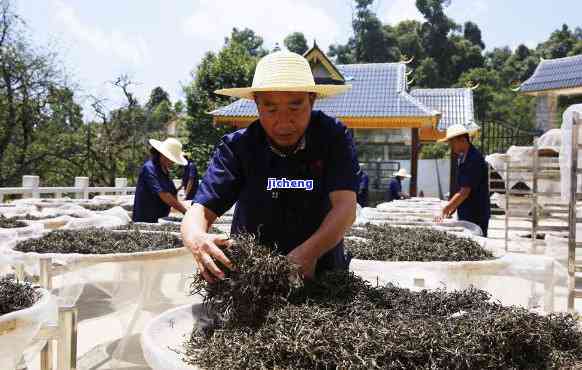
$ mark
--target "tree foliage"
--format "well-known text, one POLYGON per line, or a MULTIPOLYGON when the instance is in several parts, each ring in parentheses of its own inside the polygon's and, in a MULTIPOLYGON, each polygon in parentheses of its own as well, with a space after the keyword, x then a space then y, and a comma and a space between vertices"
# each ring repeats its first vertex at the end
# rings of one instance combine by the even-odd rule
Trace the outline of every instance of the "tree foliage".
POLYGON ((299 32, 295 32, 290 34, 285 38, 284 43, 285 46, 288 50, 296 53, 302 55, 308 50, 308 46, 307 41, 303 33, 299 32))
MULTIPOLYGON (((206 53, 192 73, 192 80, 184 87, 185 101, 174 101, 161 86, 154 88, 144 105, 139 102, 134 93, 134 81, 126 76, 117 76, 109 86, 123 97, 123 101, 114 103, 101 97, 90 97, 89 112, 83 111, 77 87, 61 66, 58 53, 46 47, 35 45, 30 41, 29 30, 14 9, 10 0, 0 0, 0 169, 0 186, 18 186, 22 175, 41 175, 42 185, 70 185, 74 176, 89 176, 95 185, 113 185, 116 177, 127 177, 134 184, 140 166, 148 155, 148 138, 166 139, 168 123, 178 124, 177 136, 185 142, 200 171, 204 170, 215 145, 222 135, 233 130, 230 126, 222 124, 214 126, 210 112, 235 100, 214 94, 216 89, 251 85, 257 60, 268 52, 262 37, 250 29, 233 28, 220 51, 206 53)), ((413 73, 415 87, 430 88, 464 87, 470 84, 480 84, 474 92, 476 117, 481 125, 500 122, 525 129, 534 128, 535 99, 515 92, 510 89, 530 77, 542 58, 557 58, 582 54, 582 29, 563 25, 535 47, 520 45, 513 49, 506 46, 492 47, 486 50, 481 29, 475 22, 467 21, 461 25, 447 15, 448 0, 416 0, 416 6, 424 17, 423 21, 407 20, 394 24, 383 23, 374 11, 374 0, 355 0, 351 35, 346 42, 330 45, 328 54, 337 64, 392 62, 413 58, 407 66, 413 73)), ((309 48, 305 36, 298 30, 285 38, 285 47, 302 55, 309 48)), ((445 156, 448 151, 437 145, 424 145, 422 155, 426 158, 445 156)), ((560 109, 580 101, 579 97, 560 98, 560 109)))
POLYGON ((263 48, 262 39, 255 36, 256 43, 240 42, 240 38, 236 36, 237 30, 233 28, 233 34, 226 41, 222 49, 217 53, 208 52, 192 74, 194 81, 185 87, 186 102, 188 117, 189 136, 188 149, 200 172, 205 170, 215 145, 223 135, 233 130, 229 125, 213 125, 212 118, 208 113, 235 100, 213 93, 217 89, 234 87, 247 86, 251 84, 258 57, 256 50, 263 48))

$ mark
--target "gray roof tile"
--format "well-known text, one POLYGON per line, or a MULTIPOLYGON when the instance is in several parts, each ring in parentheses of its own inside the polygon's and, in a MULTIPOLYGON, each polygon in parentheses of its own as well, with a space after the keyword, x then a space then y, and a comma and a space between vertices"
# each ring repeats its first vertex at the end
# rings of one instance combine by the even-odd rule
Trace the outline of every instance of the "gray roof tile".
MULTIPOLYGON (((316 101, 315 109, 319 109, 332 116, 341 117, 431 117, 436 115, 437 113, 409 95, 406 91, 406 66, 401 63, 379 63, 375 64, 365 64, 337 65, 338 70, 344 75, 347 84, 353 85, 347 93, 333 97, 316 101)), ((257 116, 257 111, 255 103, 249 100, 242 99, 210 113, 215 116, 232 117, 236 116, 243 117, 257 116)))
POLYGON ((448 89, 415 89, 410 92, 411 96, 432 109, 439 111, 441 114, 441 118, 437 127, 438 130, 444 131, 449 127, 455 124, 469 125, 475 122, 473 99, 473 91, 468 88, 452 88, 448 89))
POLYGON ((519 91, 524 93, 558 89, 567 89, 571 88, 582 87, 582 54, 576 56, 547 60, 542 60, 531 77, 522 84, 519 91))

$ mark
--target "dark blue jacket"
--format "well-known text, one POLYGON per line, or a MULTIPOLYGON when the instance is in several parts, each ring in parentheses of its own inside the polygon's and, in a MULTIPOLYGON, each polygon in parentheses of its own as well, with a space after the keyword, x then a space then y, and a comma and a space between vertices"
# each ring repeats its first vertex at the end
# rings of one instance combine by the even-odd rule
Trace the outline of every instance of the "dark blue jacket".
POLYGON ((458 219, 468 221, 479 225, 482 229, 484 234, 487 235, 488 225, 491 213, 490 206, 488 172, 488 165, 479 151, 471 144, 466 157, 459 160, 458 175, 458 188, 467 187, 471 189, 470 196, 457 208, 458 219))
POLYGON ((400 199, 400 193, 402 193, 402 186, 401 182, 402 181, 395 177, 390 180, 386 197, 385 201, 389 202, 400 199))
POLYGON ((170 206, 164 203, 159 196, 159 193, 166 192, 176 195, 177 191, 175 186, 169 175, 163 172, 159 164, 150 159, 146 161, 142 167, 138 180, 134 201, 133 215, 132 217, 134 222, 138 222, 157 223, 159 218, 168 216, 170 212, 170 206))
MULTIPOLYGON (((285 157, 280 156, 270 148, 266 134, 259 121, 255 121, 247 128, 225 136, 217 145, 215 152, 193 202, 201 204, 220 216, 236 202, 231 233, 249 232, 258 236, 260 242, 270 245, 282 254, 287 254, 314 234, 331 208, 330 193, 339 190, 348 190, 357 192, 359 183, 357 173, 359 169, 352 137, 348 129, 337 120, 315 110, 305 133, 305 148, 285 157), (296 189, 267 189, 269 178, 314 180, 314 190, 296 189)), ((344 254, 343 240, 318 261, 317 271, 329 269, 347 269, 349 262, 344 254)))
POLYGON ((184 171, 182 179, 182 186, 185 192, 186 191, 189 180, 193 180, 193 186, 190 192, 186 196, 185 200, 193 200, 198 188, 199 178, 198 174, 197 169, 193 161, 189 160, 187 166, 184 167, 184 171))

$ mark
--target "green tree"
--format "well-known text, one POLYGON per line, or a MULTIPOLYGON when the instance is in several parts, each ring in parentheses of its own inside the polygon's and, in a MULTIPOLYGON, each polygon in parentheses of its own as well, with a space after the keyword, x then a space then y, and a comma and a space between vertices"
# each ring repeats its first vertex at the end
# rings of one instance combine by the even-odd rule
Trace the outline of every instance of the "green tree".
POLYGON ((252 30, 248 28, 241 30, 233 27, 230 37, 225 37, 225 44, 229 44, 231 43, 240 45, 248 51, 251 56, 260 57, 266 55, 267 51, 263 47, 264 42, 263 38, 259 36, 252 30))
POLYGON ((205 171, 215 145, 222 136, 233 129, 228 126, 220 125, 215 127, 212 122, 212 117, 207 113, 230 103, 234 100, 213 93, 216 89, 251 85, 254 71, 258 58, 252 54, 245 44, 241 44, 234 42, 227 42, 218 54, 207 53, 193 74, 194 81, 185 88, 186 102, 188 115, 187 122, 189 129, 189 140, 187 148, 200 171, 205 171))
POLYGON ((420 32, 422 26, 420 22, 413 20, 407 20, 399 23, 394 27, 394 31, 401 54, 406 58, 414 58, 410 67, 416 68, 419 64, 426 56, 421 37, 420 32))
POLYGON ((485 45, 482 39, 482 34, 480 29, 478 25, 470 21, 466 21, 463 27, 463 34, 465 39, 476 45, 480 47, 480 49, 485 49, 485 45))
POLYGON ((557 30, 552 33, 547 41, 538 45, 537 54, 546 59, 552 59, 566 57, 574 47, 578 41, 575 35, 565 23, 561 29, 557 30))
POLYGON ((357 63, 353 52, 355 47, 355 39, 351 37, 346 45, 337 44, 333 44, 329 46, 328 56, 332 58, 337 64, 350 64, 357 63))
POLYGON ((170 103, 170 101, 169 94, 162 88, 158 86, 158 87, 154 88, 151 93, 148 101, 146 104, 146 109, 149 111, 153 111, 160 103, 165 102, 170 103))
POLYGON ((303 55, 308 49, 307 41, 303 33, 299 32, 295 32, 285 37, 284 44, 287 49, 298 54, 303 55))
POLYGON ((430 57, 428 57, 421 61, 418 67, 415 72, 415 76, 418 86, 421 87, 431 88, 441 86, 443 83, 438 66, 434 59, 430 57))
POLYGON ((454 75, 451 70, 451 58, 454 51, 454 47, 453 43, 449 38, 450 33, 459 28, 452 19, 448 18, 444 11, 450 1, 444 0, 416 0, 416 4, 418 11, 424 16, 425 21, 422 25, 421 34, 423 45, 427 55, 434 59, 438 67, 443 85, 437 87, 445 87, 455 81, 449 77, 454 75))
POLYGON ((438 143, 433 143, 429 144, 423 144, 420 151, 419 155, 420 159, 435 159, 450 158, 450 150, 448 144, 438 143))
POLYGON ((382 23, 370 7, 374 0, 356 0, 356 15, 352 22, 354 34, 355 44, 354 54, 356 62, 392 62, 400 60, 400 53, 397 44, 396 38, 392 30, 386 30, 382 23))

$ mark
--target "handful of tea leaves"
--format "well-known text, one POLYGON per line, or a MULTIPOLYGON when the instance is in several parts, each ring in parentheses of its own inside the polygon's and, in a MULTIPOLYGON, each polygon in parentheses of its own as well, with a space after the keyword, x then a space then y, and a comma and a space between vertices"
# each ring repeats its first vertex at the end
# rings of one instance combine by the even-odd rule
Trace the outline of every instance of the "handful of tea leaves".
POLYGON ((11 277, 7 276, 0 278, 0 316, 6 314, 16 311, 28 308, 35 304, 40 297, 40 293, 28 282, 19 282, 11 277))
POLYGON ((20 252, 54 253, 104 254, 123 253, 130 253, 152 251, 176 248, 182 247, 183 243, 179 237, 173 234, 167 233, 143 233, 136 230, 125 232, 121 232, 96 228, 91 228, 80 230, 56 230, 49 233, 40 238, 28 239, 20 242, 13 248, 20 252))
POLYGON ((219 267, 225 272, 225 279, 209 284, 200 276, 196 277, 191 286, 193 294, 201 294, 204 298, 204 303, 214 317, 215 328, 245 326, 259 326, 272 305, 285 302, 291 293, 301 285, 299 274, 299 267, 290 263, 285 256, 278 255, 264 246, 257 244, 253 235, 235 236, 233 245, 224 251, 229 260, 234 263, 234 269, 230 270, 218 262, 219 267))
POLYGON ((346 239, 345 243, 348 250, 354 258, 365 260, 396 261, 473 261, 484 260, 493 258, 493 254, 479 245, 476 241, 441 231, 423 227, 399 227, 384 225, 365 224, 365 229, 352 229, 347 235, 369 239, 365 241, 346 239))

